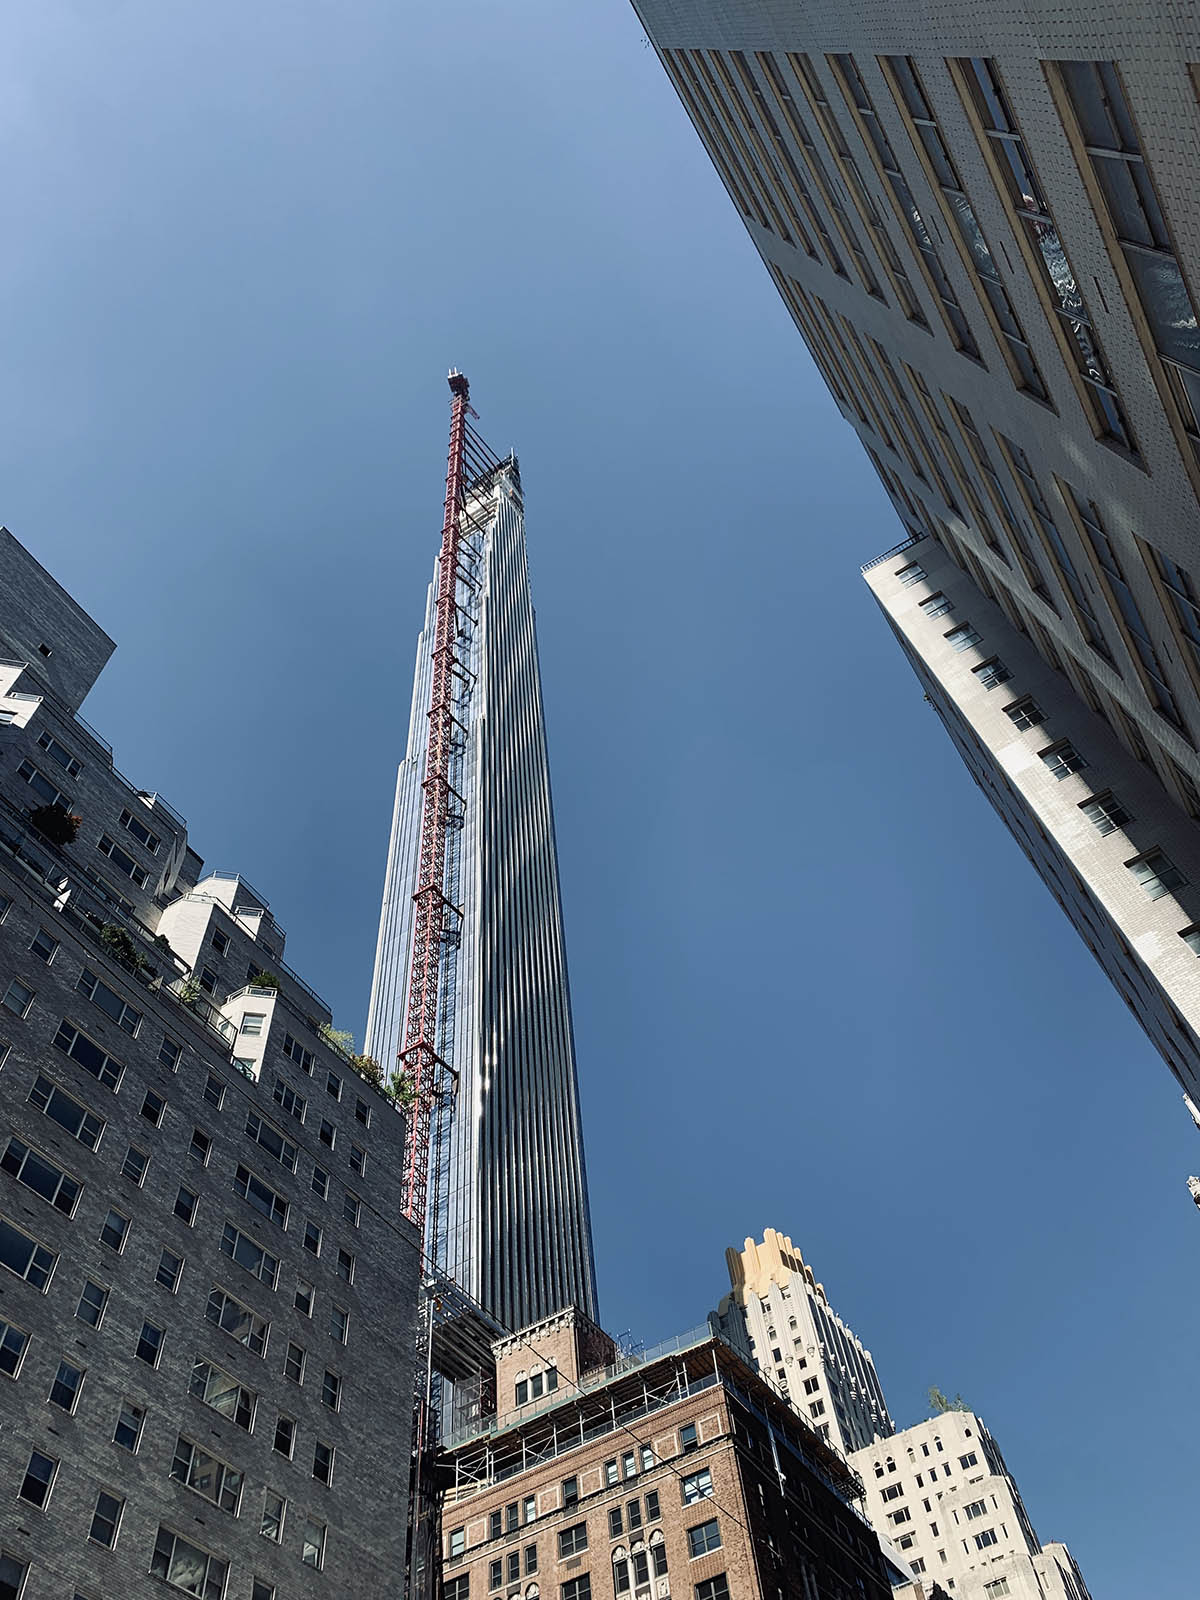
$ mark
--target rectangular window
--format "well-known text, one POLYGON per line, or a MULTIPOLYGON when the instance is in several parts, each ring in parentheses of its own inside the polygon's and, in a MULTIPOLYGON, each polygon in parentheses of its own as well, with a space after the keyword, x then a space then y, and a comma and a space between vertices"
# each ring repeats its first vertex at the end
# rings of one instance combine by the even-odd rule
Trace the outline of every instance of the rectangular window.
POLYGON ((912 1517, 911 1510, 907 1507, 902 1507, 897 1510, 888 1514, 888 1520, 894 1525, 898 1526, 912 1521, 912 1517))
POLYGON ((333 1149, 336 1136, 336 1131, 333 1124, 328 1119, 322 1119, 319 1128, 319 1139, 328 1149, 333 1149))
POLYGON ((314 1053, 305 1049, 291 1034, 285 1034, 283 1050, 306 1073, 311 1076, 315 1061, 314 1053))
POLYGON ((281 1412, 277 1418, 273 1442, 273 1449, 290 1460, 294 1452, 295 1437, 295 1421, 281 1412))
POLYGON ((355 1257, 344 1249, 338 1248, 337 1273, 339 1278, 349 1283, 354 1283, 355 1257))
POLYGON ((326 1092, 332 1096, 335 1100, 340 1100, 341 1094, 341 1080, 332 1072, 328 1072, 326 1082, 326 1092))
POLYGON ((1121 829, 1132 820, 1129 814, 1110 791, 1081 802, 1079 809, 1101 835, 1105 836, 1121 829))
POLYGON ((199 1128, 194 1127, 189 1146, 189 1154, 203 1166, 207 1165, 211 1154, 212 1142, 208 1134, 199 1128))
POLYGON ((611 1509, 608 1514, 609 1522, 609 1539, 619 1538, 624 1531, 622 1513, 620 1507, 611 1509))
POLYGON ((965 1505, 964 1509, 968 1520, 975 1520, 987 1514, 987 1503, 983 1500, 979 1500, 965 1505))
POLYGON ((228 1564, 160 1525, 151 1562, 150 1573, 200 1600, 222 1600, 228 1571, 228 1564))
POLYGON ((562 1492, 562 1508, 569 1508, 578 1503, 579 1498, 578 1477, 570 1477, 562 1482, 561 1488, 562 1492))
POLYGON ((29 1102, 92 1151, 97 1148, 105 1123, 39 1073, 29 1097, 29 1102))
POLYGON ((983 1584, 983 1591, 988 1600, 999 1600, 1003 1597, 1011 1594, 1010 1586, 1007 1578, 1002 1577, 983 1584))
POLYGON ((196 1358, 189 1384, 190 1393, 219 1413, 247 1431, 252 1429, 257 1396, 230 1376, 206 1361, 196 1358))
POLYGON ((692 1504, 704 1498, 710 1498, 713 1494, 713 1486, 710 1468, 704 1468, 697 1472, 684 1476, 681 1481, 682 1503, 685 1505, 692 1504))
POLYGON ((39 735, 37 744, 73 778, 78 778, 82 770, 81 763, 45 728, 39 735))
POLYGON ((960 653, 980 643, 981 636, 970 623, 963 623, 943 635, 953 650, 960 653))
POLYGON ((258 1212, 280 1228, 286 1228, 288 1213, 288 1202, 248 1169, 239 1163, 236 1167, 234 1189, 258 1212))
POLYGON ((29 947, 30 951, 45 963, 50 964, 59 948, 59 942, 43 928, 39 928, 29 947))
POLYGON ((305 1362, 305 1351, 295 1343, 288 1342, 284 1366, 284 1376, 297 1384, 302 1384, 305 1362))
POLYGON ((999 1543, 997 1534, 991 1529, 985 1529, 974 1537, 975 1546, 978 1551, 999 1543))
POLYGON ((249 1237, 238 1230, 232 1223, 225 1222, 220 1245, 221 1251, 242 1268, 274 1289, 278 1281, 279 1259, 267 1252, 249 1237))
POLYGON ((985 690, 991 690, 1007 681, 1011 678, 1011 673, 1004 663, 996 656, 972 669, 973 674, 979 679, 985 690))
POLYGON ((260 1522, 260 1535, 276 1543, 281 1543, 286 1515, 286 1499, 268 1488, 264 1494, 263 1509, 260 1522))
POLYGON ((295 1172, 297 1160, 297 1147, 270 1124, 263 1121, 254 1111, 248 1111, 244 1132, 288 1171, 295 1172))
POLYGON ((335 1304, 330 1309, 328 1333, 330 1337, 339 1343, 346 1344, 348 1335, 348 1322, 349 1312, 344 1308, 335 1304))
POLYGON ((174 1215, 190 1227, 194 1224, 195 1217, 198 1204, 198 1195, 185 1186, 180 1186, 174 1205, 174 1215))
POLYGON ((83 1186, 47 1157, 32 1149, 18 1138, 12 1137, 0 1161, 0 1167, 21 1183, 65 1215, 71 1217, 83 1186))
POLYGON ((144 1409, 126 1400, 120 1407, 112 1441, 132 1453, 136 1452, 145 1415, 144 1409))
POLYGON ((365 1176, 365 1165, 366 1153, 362 1148, 351 1144, 350 1153, 350 1164, 354 1172, 360 1176, 365 1176))
POLYGON ((720 1547, 723 1544, 717 1519, 712 1519, 687 1530, 689 1557, 693 1559, 704 1555, 720 1547))
POLYGON ((303 1280, 298 1279, 294 1299, 294 1307, 304 1315, 311 1318, 313 1313, 314 1293, 314 1287, 303 1280))
POLYGON ((307 1101, 297 1094, 287 1085, 282 1077, 276 1074, 274 1080, 273 1097, 276 1103, 287 1113, 302 1123, 305 1116, 307 1101))
POLYGON ((73 801, 59 789, 27 760, 23 760, 17 768, 18 775, 22 777, 44 804, 71 812, 73 801))
POLYGON ((954 609, 954 605, 945 594, 939 591, 932 596, 919 602, 919 607, 927 618, 932 619, 945 615, 954 609))
POLYGON ((356 1097, 355 1112, 355 1119, 366 1128, 370 1126, 371 1115, 369 1105, 359 1097, 356 1097))
POLYGON ((558 1536, 559 1558, 563 1559, 587 1550, 588 1546, 587 1527, 585 1521, 560 1530, 558 1536))
POLYGON ((1027 696, 1003 708, 1004 712, 1010 719, 1018 730, 1024 731, 1039 725, 1045 721, 1045 715, 1031 696, 1027 696))
POLYGON ((165 1100, 159 1095, 152 1091, 147 1091, 140 1109, 140 1114, 155 1127, 160 1127, 165 1109, 165 1100))
POLYGON ((926 572, 918 562, 912 562, 897 570, 894 575, 903 585, 907 587, 926 580, 926 572))
POLYGON ((242 1035, 253 1036, 261 1035, 266 1014, 252 1013, 245 1013, 242 1017, 239 1031, 242 1035))
POLYGON ((75 1312, 76 1318, 97 1329, 101 1324, 106 1306, 109 1291, 101 1285, 91 1280, 86 1280, 75 1312))
POLYGON ((57 1047, 106 1087, 116 1090, 123 1070, 122 1066, 85 1035, 81 1033, 72 1025, 64 1020, 60 1026, 53 1042, 57 1047))
POLYGON ((470 1600, 470 1573, 463 1573, 451 1579, 443 1579, 443 1592, 444 1600, 470 1600))
POLYGON ((314 1446, 314 1453, 312 1469, 312 1478, 326 1485, 331 1485, 333 1473, 335 1453, 334 1447, 318 1440, 314 1446))
POLYGON ((326 1525, 308 1516, 305 1520, 302 1540, 301 1557, 302 1563, 319 1570, 323 1569, 325 1560, 326 1532, 326 1525))
POLYGON ((2 1003, 4 1007, 20 1018, 26 1017, 35 997, 35 992, 19 980, 13 979, 4 994, 2 1003))
POLYGON ((206 1319, 218 1327, 259 1356, 264 1355, 270 1323, 218 1287, 214 1287, 210 1292, 205 1313, 206 1319))
POLYGON ((967 1454, 959 1457, 959 1462, 960 1468, 964 1470, 977 1465, 977 1457, 976 1452, 972 1451, 967 1454))
POLYGON ((99 851, 109 858, 115 868, 126 876, 138 887, 143 887, 147 880, 147 874, 130 855, 105 833, 100 839, 98 846, 99 851))
POLYGON ((118 1253, 123 1250, 128 1234, 131 1220, 114 1209, 110 1209, 99 1236, 101 1242, 118 1253))
POLYGON ((1069 742, 1064 740, 1039 753, 1039 757, 1056 779, 1060 781, 1086 768, 1087 762, 1077 753, 1069 742))
POLYGON ((237 1516, 243 1481, 243 1474, 209 1454, 197 1444, 180 1434, 169 1476, 175 1481, 181 1483, 230 1515, 237 1516))
POLYGON ((1016 233, 1054 314, 1054 326, 1061 346, 1076 370, 1094 432, 1133 453, 1137 452, 1125 415, 1096 336, 1092 319, 1032 166, 994 62, 977 57, 955 61, 959 82, 981 123, 994 180, 1016 217, 1016 233))
POLYGON ((303 1243, 305 1249, 315 1256, 319 1257, 322 1243, 322 1230, 320 1226, 309 1219, 305 1224, 303 1243))
MULTIPOLYGON (((661 1517, 659 1491, 649 1491, 644 1498, 646 1523, 656 1522, 661 1517)), ((631 1502, 630 1509, 636 1506, 636 1502, 631 1502)))
POLYGON ((215 1075, 209 1074, 205 1084, 204 1095, 205 1101, 216 1109, 221 1109, 225 1091, 225 1086, 215 1075))
POLYGON ((115 1545, 125 1504, 124 1500, 105 1491, 101 1491, 98 1495, 89 1533, 89 1539, 105 1547, 111 1548, 115 1545))
POLYGON ((359 1227, 361 1204, 358 1198, 347 1190, 343 1197, 343 1218, 355 1228, 359 1227))
POLYGON ((157 1367, 165 1336, 165 1330, 147 1321, 142 1324, 135 1351, 136 1357, 152 1367, 157 1367))
POLYGON ((85 1375, 85 1371, 64 1360, 60 1362, 48 1396, 49 1403, 60 1407, 69 1414, 74 1412, 85 1375))
POLYGON ((321 1399, 323 1404, 331 1409, 336 1410, 340 1409, 341 1387, 341 1378, 333 1372, 326 1370, 323 1377, 321 1399))
POLYGON ((164 1248, 156 1273, 155 1281, 173 1295, 177 1292, 184 1263, 184 1259, 164 1248))
POLYGON ((695 1586, 695 1600, 730 1600, 730 1592, 726 1575, 723 1573, 704 1580, 695 1586))
POLYGON ((44 1509, 48 1501, 59 1463, 56 1459, 34 1450, 30 1455, 22 1483, 18 1491, 18 1497, 39 1509, 44 1509))
POLYGON ((1186 885, 1187 880, 1181 871, 1175 867, 1161 850, 1155 850, 1125 864, 1152 901, 1164 897, 1177 887, 1186 885))
POLYGON ((81 992, 131 1037, 136 1037, 143 1015, 131 1006, 115 991, 85 967, 75 988, 81 992))
POLYGON ((590 1575, 585 1574, 570 1580, 561 1586, 561 1600, 591 1600, 592 1593, 590 1582, 590 1575))
POLYGON ((158 1054, 159 1063, 175 1073, 178 1069, 182 1053, 182 1047, 175 1041, 168 1036, 164 1035, 158 1054))
POLYGON ((120 825, 126 829, 149 853, 156 855, 161 847, 161 839, 147 828, 140 820, 127 810, 123 810, 120 815, 120 825))
POLYGON ((683 1453, 689 1453, 699 1448, 699 1440, 697 1427, 695 1423, 689 1423, 682 1426, 679 1431, 679 1440, 680 1448, 683 1453))

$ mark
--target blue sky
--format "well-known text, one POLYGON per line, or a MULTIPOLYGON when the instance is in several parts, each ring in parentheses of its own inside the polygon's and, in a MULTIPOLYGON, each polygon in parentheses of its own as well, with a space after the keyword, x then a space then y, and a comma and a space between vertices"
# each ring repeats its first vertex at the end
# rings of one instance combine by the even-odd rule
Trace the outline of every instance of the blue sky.
POLYGON ((698 1322, 727 1286, 722 1249, 769 1225, 790 1233, 875 1357, 898 1423, 921 1417, 928 1384, 963 1393, 1000 1438, 1040 1534, 1071 1543, 1098 1599, 1195 1597, 1195 1561, 1178 1536, 1194 1519, 1194 1387, 1200 1223, 1182 1185, 1200 1150, 1172 1080, 958 762, 861 583, 857 567, 903 534, 857 443, 838 415, 623 0, 403 7, 382 1, 37 3, 10 8, 0 72, 0 163, 9 221, 0 262, 0 516, 120 641, 86 714, 113 737, 121 767, 181 808, 209 865, 240 870, 273 900, 293 964, 361 1031, 394 777, 409 704, 413 646, 440 524, 448 365, 469 373, 485 438, 520 452, 549 727, 603 1309, 608 1326, 653 1340, 698 1322))

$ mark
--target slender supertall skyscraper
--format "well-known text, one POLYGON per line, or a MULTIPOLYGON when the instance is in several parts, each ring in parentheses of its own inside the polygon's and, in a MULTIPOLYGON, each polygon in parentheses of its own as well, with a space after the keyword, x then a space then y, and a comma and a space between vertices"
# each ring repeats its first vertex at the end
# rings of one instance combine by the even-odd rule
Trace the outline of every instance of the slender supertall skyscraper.
MULTIPOLYGON (((447 797, 446 868, 440 889, 441 1003, 437 1053, 457 1078, 434 1109, 427 1248, 445 1271, 499 1321, 514 1330, 571 1304, 596 1317, 596 1291, 542 697, 526 555, 522 489, 516 456, 498 462, 472 434, 461 493, 447 797)), ((405 1050, 414 931, 422 873, 422 838, 438 619, 439 573, 431 586, 418 646, 407 750, 399 768, 365 1048, 388 1069, 405 1050)))

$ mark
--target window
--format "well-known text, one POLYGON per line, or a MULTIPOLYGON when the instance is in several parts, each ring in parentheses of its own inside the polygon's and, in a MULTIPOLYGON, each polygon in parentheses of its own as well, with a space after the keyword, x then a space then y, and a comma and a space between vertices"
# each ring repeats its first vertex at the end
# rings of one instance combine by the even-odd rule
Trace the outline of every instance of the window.
POLYGON ((696 1585, 695 1590, 695 1600, 730 1600, 730 1594, 726 1574, 722 1573, 707 1579, 696 1585))
POLYGON ((497 1539, 503 1536, 503 1514, 497 1510, 490 1513, 489 1520, 489 1539, 497 1539))
POLYGON ((115 1544, 125 1503, 124 1500, 102 1490, 98 1495, 88 1537, 93 1541, 107 1548, 112 1548, 115 1544))
POLYGON ((138 887, 143 887, 147 880, 147 874, 138 864, 133 857, 106 834, 100 837, 98 848, 100 852, 109 858, 115 868, 126 876, 138 887))
POLYGON ((305 1362, 305 1351, 295 1343, 289 1341, 286 1352, 284 1367, 284 1376, 298 1384, 302 1384, 305 1362))
POLYGON ((312 1469, 312 1477, 325 1485, 330 1485, 332 1480, 335 1451, 334 1447, 318 1440, 314 1446, 314 1453, 312 1469))
POLYGON ((561 1600, 591 1600, 590 1575, 584 1574, 561 1585, 561 1600))
POLYGON ((355 1259, 352 1254, 339 1247, 337 1263, 337 1276, 348 1283, 352 1283, 354 1279, 355 1259))
POLYGON ((218 1327, 259 1356, 264 1355, 270 1324, 263 1318, 219 1288, 215 1286, 210 1292, 205 1313, 206 1319, 218 1327))
POLYGON ((681 1427, 679 1431, 680 1450, 684 1453, 689 1453, 699 1447, 698 1429, 695 1423, 688 1423, 681 1427))
POLYGON ((1099 345, 1087 305, 1034 172, 993 61, 973 57, 955 62, 961 83, 983 126, 986 153, 990 156, 994 179, 1013 210, 1017 235, 1054 314, 1054 325, 1060 344, 1075 367, 1094 432, 1134 453, 1136 448, 1123 409, 1099 345))
POLYGON ((245 1127, 246 1134, 289 1171, 295 1172, 297 1159, 297 1147, 283 1136, 279 1131, 250 1111, 247 1115, 245 1127))
POLYGON ((81 763, 45 728, 39 735, 37 744, 45 751, 73 778, 78 778, 82 770, 81 763))
POLYGON ((578 1503, 579 1497, 578 1480, 575 1476, 562 1481, 561 1487, 562 1491, 562 1506, 567 1509, 578 1503))
POLYGON ((263 1508, 260 1523, 260 1535, 276 1543, 281 1543, 286 1513, 286 1499, 268 1488, 264 1494, 263 1508))
POLYGON ((1175 867, 1161 850, 1155 850, 1125 864, 1151 900, 1156 900, 1169 894, 1173 888, 1186 885, 1187 880, 1179 869, 1175 867))
POLYGON ((362 1148, 351 1144, 350 1153, 350 1164, 355 1173, 360 1176, 364 1176, 366 1153, 362 1148))
POLYGON ((113 1442, 132 1453, 136 1452, 145 1415, 144 1410, 131 1402, 125 1401, 120 1408, 113 1436, 113 1442))
POLYGON ((321 1119, 319 1134, 320 1141, 331 1150, 335 1146, 336 1131, 332 1123, 326 1119, 321 1119))
POLYGON ((138 1358, 152 1367, 157 1366, 165 1335, 165 1330, 145 1320, 137 1342, 135 1353, 138 1358))
POLYGON ((681 1478, 682 1503, 686 1505, 694 1503, 704 1498, 710 1498, 713 1494, 712 1478, 710 1469, 706 1468, 681 1478))
POLYGON ((445 1600, 470 1600, 470 1591, 469 1587, 470 1577, 469 1573, 463 1573, 451 1579, 444 1579, 442 1593, 445 1600))
POLYGON ((29 1097, 29 1102, 91 1150, 97 1148, 105 1123, 39 1073, 29 1097))
POLYGON ((610 1509, 608 1514, 609 1524, 609 1539, 619 1538, 624 1531, 622 1513, 621 1508, 610 1509))
POLYGON ((215 994, 218 982, 218 975, 205 965, 199 972, 197 980, 201 988, 209 994, 215 994))
POLYGON ((242 1035, 255 1036, 262 1034, 265 1017, 265 1013, 243 1013, 239 1030, 242 1035))
POLYGON ((1004 712, 1010 719, 1018 730, 1024 731, 1043 723, 1045 719, 1044 714, 1030 695, 1025 697, 1003 708, 1004 712))
POLYGON ((269 1285, 272 1289, 276 1287, 280 1260, 264 1250, 231 1223, 225 1222, 220 1247, 221 1251, 246 1271, 269 1285))
POLYGON ((156 1283, 164 1287, 173 1295, 177 1292, 184 1263, 184 1259, 164 1248, 156 1273, 156 1283))
POLYGON ((981 635, 968 623, 964 623, 943 635, 953 650, 960 653, 981 642, 981 635))
POLYGON ((205 1085, 204 1100, 216 1109, 221 1109, 226 1086, 215 1075, 209 1074, 205 1085))
POLYGON ((18 775, 22 777, 44 804, 70 812, 73 804, 70 798, 57 789, 55 785, 27 760, 23 760, 17 768, 18 775))
POLYGON ((77 990, 81 992, 132 1038, 136 1036, 142 1019, 142 1013, 133 1008, 116 992, 85 967, 76 986, 77 990))
POLYGON ((165 1102, 162 1097, 151 1091, 147 1091, 140 1109, 140 1114, 155 1127, 160 1127, 165 1109, 165 1102))
POLYGON ((693 1559, 704 1555, 720 1547, 722 1543, 718 1520, 712 1519, 687 1530, 689 1557, 693 1559))
POLYGON ((356 1097, 355 1112, 355 1119, 365 1127, 370 1127, 371 1114, 370 1109, 366 1102, 360 1097, 356 1097))
POLYGON ((295 1440, 295 1420, 281 1413, 277 1418, 272 1449, 289 1459, 292 1457, 295 1440))
POLYGON ((326 1532, 326 1525, 308 1516, 304 1525, 301 1556, 302 1563, 320 1570, 324 1567, 326 1532))
POLYGON ((60 943, 43 928, 39 929, 29 947, 31 952, 47 964, 52 962, 60 943))
POLYGON ((322 1242, 322 1230, 318 1224, 306 1220, 303 1242, 304 1248, 315 1256, 319 1256, 322 1242))
POLYGON ((953 603, 940 591, 930 597, 918 603, 926 618, 932 619, 945 615, 954 609, 953 603))
POLYGON ((985 1500, 979 1500, 965 1505, 964 1509, 968 1520, 974 1520, 987 1514, 987 1505, 985 1500))
POLYGON ((57 1260, 56 1255, 10 1224, 0 1218, 0 1264, 24 1279, 37 1289, 44 1291, 57 1260))
POLYGON ((305 1073, 311 1075, 314 1068, 315 1058, 312 1052, 304 1049, 296 1039, 290 1034, 285 1034, 283 1051, 297 1063, 305 1073))
POLYGON ((303 1122, 307 1104, 306 1100, 291 1089, 280 1075, 274 1077, 273 1100, 288 1114, 303 1122))
POLYGON ((60 1026, 53 1042, 57 1047, 106 1087, 116 1090, 123 1070, 122 1066, 85 1035, 64 1020, 60 1026))
POLYGON ((1011 1591, 1008 1578, 1002 1577, 983 1584, 983 1591, 988 1600, 1001 1600, 1001 1597, 1010 1595, 1011 1591))
POLYGON ((529 1524, 535 1521, 537 1516, 537 1506, 536 1497, 531 1495, 525 1498, 523 1502, 522 1513, 522 1519, 525 1524, 529 1524))
POLYGON ((237 1516, 244 1475, 212 1456, 185 1436, 180 1435, 169 1477, 195 1491, 204 1498, 233 1516, 237 1516))
POLYGON ((507 1582, 512 1583, 518 1581, 521 1575, 521 1557, 519 1549, 508 1553, 506 1557, 507 1582))
POLYGON ((917 1557, 912 1560, 910 1564, 912 1572, 919 1574, 925 1572, 926 1568, 926 1564, 924 1558, 917 1557))
POLYGON ((996 656, 972 669, 973 674, 977 676, 985 689, 990 690, 999 686, 1011 678, 1011 673, 1004 663, 996 656))
POLYGON ((224 956, 229 947, 229 939, 223 932, 218 929, 214 929, 212 933, 212 943, 215 953, 219 956, 224 956))
MULTIPOLYGON (((885 1502, 901 1498, 904 1492, 903 1484, 899 1482, 885 1485, 881 1493, 881 1497, 885 1502)), ((918 1474, 918 1482, 921 1480, 918 1474)))
POLYGON ((1069 741, 1063 740, 1038 754, 1056 780, 1061 781, 1070 775, 1086 768, 1087 762, 1075 750, 1069 741))
POLYGON ((809 1404, 810 1415, 814 1418, 824 1415, 826 1408, 825 1403, 823 1399, 819 1399, 809 1404))
POLYGON ((1122 828, 1132 820, 1128 813, 1110 791, 1081 803, 1079 808, 1101 835, 1107 835, 1122 828))
POLYGON ((256 1576, 253 1581, 251 1600, 276 1600, 276 1590, 275 1586, 256 1576))
POLYGON ((168 1036, 164 1035, 158 1054, 159 1063, 175 1073, 178 1069, 182 1054, 182 1047, 175 1041, 168 1036))
POLYGON ((804 1393, 811 1394, 818 1392, 820 1385, 820 1381, 818 1377, 810 1377, 804 1381, 804 1393))
POLYGON ((905 1523, 911 1522, 912 1518, 911 1510, 907 1507, 902 1507, 888 1514, 888 1519, 894 1526, 899 1526, 905 1523))
POLYGON ((965 1455, 959 1457, 959 1466, 964 1470, 977 1465, 977 1454, 973 1451, 965 1455))
POLYGON ((926 579, 926 573, 919 563, 913 562, 897 570, 894 576, 905 586, 912 586, 926 579))
POLYGON ((248 1169, 239 1163, 236 1168, 234 1188, 250 1205, 270 1221, 281 1228, 286 1228, 288 1209, 287 1201, 248 1169))
POLYGON ((303 1280, 298 1279, 294 1299, 294 1307, 304 1315, 311 1318, 313 1312, 314 1292, 313 1286, 303 1280))
POLYGON ((206 1361, 197 1358, 194 1362, 189 1388, 191 1393, 220 1414, 234 1421, 236 1425, 250 1431, 252 1427, 257 1396, 230 1376, 206 1361))
POLYGON ((524 1568, 526 1576, 534 1574, 538 1571, 537 1545, 531 1545, 524 1548, 524 1568))
POLYGON ((347 1343, 349 1312, 344 1308, 335 1304, 330 1307, 329 1326, 329 1336, 339 1343, 343 1344, 347 1343))
MULTIPOLYGON (((631 1534, 642 1526, 642 1513, 640 1501, 634 1499, 626 1504, 626 1518, 628 1529, 631 1534)), ((647 1520, 655 1520, 650 1514, 650 1500, 653 1499, 657 1508, 657 1493, 653 1492, 647 1499, 647 1520)), ((657 1509, 654 1514, 657 1516, 657 1509)))
POLYGON ((326 1092, 332 1096, 335 1100, 340 1100, 341 1094, 341 1080, 332 1072, 328 1072, 326 1082, 326 1092))
POLYGON ((1 1003, 18 1017, 24 1018, 27 1014, 35 996, 35 992, 17 979, 10 982, 1 1003))
POLYGON ((12 1137, 0 1161, 0 1167, 67 1216, 72 1215, 82 1188, 81 1184, 48 1159, 32 1149, 19 1139, 12 1137))
POLYGON ((981 1550, 999 1543, 998 1537, 993 1529, 985 1529, 975 1536, 974 1540, 976 1549, 981 1550))
POLYGON ((149 1572, 189 1594, 205 1600, 222 1600, 229 1565, 160 1525, 149 1572))
POLYGON ((341 1380, 339 1376, 327 1369, 323 1377, 321 1398, 324 1405, 336 1411, 340 1408, 341 1380))
POLYGON ((198 1204, 198 1197, 196 1193, 190 1190, 185 1186, 180 1186, 174 1205, 174 1215, 184 1222, 189 1227, 193 1225, 198 1204))
POLYGON ((502 1559, 496 1558, 489 1561, 489 1590, 494 1590, 503 1586, 504 1580, 504 1568, 502 1559))
POLYGON ((101 1242, 119 1253, 123 1250, 130 1224, 130 1219, 110 1208, 99 1237, 101 1242))
POLYGON ((560 1530, 558 1536, 559 1558, 563 1559, 584 1551, 588 1548, 587 1526, 585 1521, 560 1530))
POLYGON ((93 1328, 98 1328, 102 1321, 107 1302, 109 1290, 91 1280, 86 1280, 75 1313, 77 1318, 93 1328))
POLYGON ((347 1190, 343 1197, 343 1218, 355 1228, 359 1227, 361 1204, 360 1199, 347 1190))
MULTIPOLYGON (((659 1520, 661 1514, 659 1495, 658 1491, 649 1491, 645 1497, 645 1516, 648 1523, 659 1520)), ((711 1481, 708 1493, 711 1493, 711 1481)), ((631 1507, 636 1504, 632 1502, 631 1507)), ((696 1476, 703 1476, 703 1473, 696 1476)))
POLYGON ((1181 272, 1151 174, 1142 149, 1114 62, 1061 61, 1054 65, 1075 117, 1090 165, 1093 189, 1106 209, 1119 243, 1128 276, 1142 307, 1184 429, 1194 449, 1200 452, 1200 346, 1197 336, 1197 311, 1181 272))
POLYGON ((311 1190, 323 1200, 328 1199, 329 1174, 325 1169, 314 1165, 311 1181, 311 1190))
POLYGON ((36 1450, 32 1450, 17 1497, 42 1510, 47 1503, 59 1463, 57 1459, 48 1456, 36 1450))

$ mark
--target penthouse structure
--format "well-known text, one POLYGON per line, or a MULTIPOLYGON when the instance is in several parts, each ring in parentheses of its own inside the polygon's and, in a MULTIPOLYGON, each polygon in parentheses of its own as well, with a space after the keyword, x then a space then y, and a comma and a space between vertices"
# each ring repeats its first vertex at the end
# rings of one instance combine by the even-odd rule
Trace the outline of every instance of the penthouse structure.
POLYGON ((0 1494, 9 1508, 0 1535, 0 1595, 6 1600, 91 1600, 179 1592, 212 1600, 399 1596, 403 1581, 419 1240, 398 1209, 404 1118, 329 1034, 330 1009, 283 960, 284 935, 265 900, 239 874, 206 871, 177 810, 118 771, 109 744, 79 716, 79 706, 113 648, 111 640, 8 532, 0 529, 0 1093, 7 1123, 0 1161, 0 1494))
POLYGON ((786 6, 771 0, 634 0, 663 65, 843 416, 858 433, 905 527, 908 557, 870 567, 868 580, 960 750, 1193 1099, 1200 1069, 1200 938, 1191 899, 1200 804, 1200 343, 1196 307, 1200 220, 1193 177, 1200 154, 1200 22, 1170 6, 965 5, 936 17, 916 3, 786 6), (1042 759, 1069 744, 1069 768, 1042 759), (1025 720, 1017 702, 1032 695, 1036 721, 1025 720))

